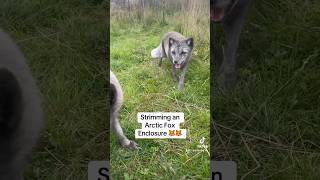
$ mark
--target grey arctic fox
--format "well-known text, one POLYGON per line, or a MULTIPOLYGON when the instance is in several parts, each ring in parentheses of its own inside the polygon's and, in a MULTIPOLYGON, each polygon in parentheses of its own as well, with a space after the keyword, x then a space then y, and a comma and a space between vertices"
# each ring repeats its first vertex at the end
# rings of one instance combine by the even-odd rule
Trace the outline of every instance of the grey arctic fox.
MULTIPOLYGON (((215 41, 216 28, 216 24, 221 23, 225 33, 226 33, 226 42, 223 60, 220 69, 219 81, 222 88, 224 90, 232 89, 236 82, 237 50, 239 45, 240 35, 245 23, 245 19, 248 12, 251 0, 211 0, 210 3, 211 12, 210 13, 210 20, 215 23, 211 23, 211 28, 213 40, 215 41)), ((213 44, 213 50, 215 51, 216 42, 212 42, 213 44)))
POLYGON ((33 149, 39 136, 42 125, 42 112, 40 98, 40 94, 24 57, 18 48, 6 33, 0 30, 0 180, 23 180, 23 172, 33 149))
POLYGON ((134 150, 138 149, 138 145, 137 143, 133 141, 128 139, 124 134, 120 124, 118 116, 119 116, 119 112, 121 108, 123 101, 123 92, 120 84, 114 73, 110 70, 110 125, 111 127, 114 131, 117 136, 119 141, 122 146, 130 149, 134 150))
POLYGON ((178 87, 181 89, 184 87, 184 83, 187 69, 192 53, 192 52, 194 45, 193 39, 192 37, 188 38, 185 37, 181 34, 177 32, 167 32, 162 38, 159 46, 151 51, 151 57, 154 58, 160 58, 159 65, 160 66, 161 66, 163 58, 169 58, 172 64, 172 75, 175 81, 179 81, 178 87), (177 70, 181 70, 181 73, 179 79, 177 75, 177 70))

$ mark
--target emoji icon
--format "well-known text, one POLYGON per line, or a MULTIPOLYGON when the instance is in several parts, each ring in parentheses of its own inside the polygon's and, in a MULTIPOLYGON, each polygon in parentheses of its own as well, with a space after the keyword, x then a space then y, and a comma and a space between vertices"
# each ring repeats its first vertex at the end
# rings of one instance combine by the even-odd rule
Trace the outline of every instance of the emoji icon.
POLYGON ((181 130, 176 130, 176 136, 181 136, 182 135, 181 130))
POLYGON ((174 134, 175 130, 169 130, 169 136, 175 136, 175 132, 174 134))

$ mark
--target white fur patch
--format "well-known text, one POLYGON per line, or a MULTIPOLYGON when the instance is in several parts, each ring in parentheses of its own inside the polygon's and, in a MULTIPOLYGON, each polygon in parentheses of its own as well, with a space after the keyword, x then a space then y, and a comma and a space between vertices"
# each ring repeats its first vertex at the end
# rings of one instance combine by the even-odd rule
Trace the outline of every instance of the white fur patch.
POLYGON ((154 58, 160 58, 161 56, 161 52, 160 54, 159 48, 155 48, 157 49, 153 49, 151 52, 151 57, 154 58))

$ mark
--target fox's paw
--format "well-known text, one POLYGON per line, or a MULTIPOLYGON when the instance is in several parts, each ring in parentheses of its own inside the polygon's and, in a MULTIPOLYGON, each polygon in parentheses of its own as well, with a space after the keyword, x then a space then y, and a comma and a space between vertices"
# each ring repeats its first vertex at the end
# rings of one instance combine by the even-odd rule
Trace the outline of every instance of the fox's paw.
POLYGON ((184 88, 184 84, 183 83, 179 83, 178 87, 180 89, 178 90, 183 90, 184 88))
POLYGON ((137 143, 131 140, 127 139, 124 139, 120 140, 120 143, 122 147, 127 148, 132 150, 136 150, 140 148, 139 147, 137 143))
POLYGON ((133 150, 137 150, 140 149, 139 145, 134 141, 130 140, 130 143, 127 145, 123 147, 133 150))

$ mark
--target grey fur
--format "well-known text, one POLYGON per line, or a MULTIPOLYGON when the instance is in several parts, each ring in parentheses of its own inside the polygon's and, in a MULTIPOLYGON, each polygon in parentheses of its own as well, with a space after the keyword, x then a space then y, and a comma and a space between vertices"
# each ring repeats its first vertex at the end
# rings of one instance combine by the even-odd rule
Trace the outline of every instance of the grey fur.
POLYGON ((0 180, 18 180, 23 179, 23 172, 33 148, 34 147, 39 136, 42 125, 42 112, 40 98, 40 94, 35 83, 25 59, 20 51, 7 34, 0 30, 0 180))
MULTIPOLYGON (((226 34, 226 46, 224 54, 224 58, 222 63, 220 69, 219 81, 223 89, 229 89, 233 87, 236 81, 236 63, 237 65, 236 57, 236 53, 238 48, 241 31, 244 25, 245 19, 249 6, 250 0, 211 0, 211 20, 218 22, 222 22, 224 30, 226 34)), ((215 23, 213 28, 215 32, 215 23)))
POLYGON ((151 54, 152 58, 160 58, 159 65, 160 66, 161 66, 163 58, 169 58, 172 64, 172 75, 175 81, 179 80, 178 86, 181 90, 184 86, 185 77, 190 58, 191 58, 192 52, 194 45, 193 38, 187 38, 177 32, 167 32, 163 37, 158 47, 152 50, 151 54), (177 73, 177 69, 181 69, 181 73, 180 78, 178 78, 177 73))
POLYGON ((123 101, 123 92, 120 84, 118 80, 112 71, 110 71, 110 126, 117 136, 119 141, 122 146, 131 149, 135 150, 139 148, 137 143, 133 141, 128 139, 124 134, 120 124, 118 116, 119 116, 119 112, 121 108, 123 101))

